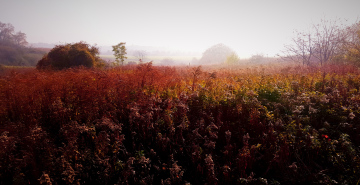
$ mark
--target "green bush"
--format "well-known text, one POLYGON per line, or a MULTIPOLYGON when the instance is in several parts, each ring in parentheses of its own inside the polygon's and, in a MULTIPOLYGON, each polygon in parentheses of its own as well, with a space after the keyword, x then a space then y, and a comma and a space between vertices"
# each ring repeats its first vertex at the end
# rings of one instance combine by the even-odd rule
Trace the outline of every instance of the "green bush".
POLYGON ((95 46, 91 46, 84 42, 77 42, 79 43, 72 44, 58 45, 55 47, 37 63, 37 69, 50 69, 48 68, 59 70, 65 69, 67 68, 83 66, 89 68, 96 66, 100 66, 101 60, 97 55, 99 54, 99 50, 95 46))

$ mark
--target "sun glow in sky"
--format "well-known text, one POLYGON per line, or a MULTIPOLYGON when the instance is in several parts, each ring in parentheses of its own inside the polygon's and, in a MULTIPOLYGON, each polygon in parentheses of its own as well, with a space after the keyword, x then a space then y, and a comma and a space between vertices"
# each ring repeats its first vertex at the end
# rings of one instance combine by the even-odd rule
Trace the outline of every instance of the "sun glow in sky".
POLYGON ((300 1, 282 0, 254 0, 250 1, 240 0, 183 0, 179 1, 165 0, 103 0, 61 0, 56 1, 42 0, 0 0, 0 22, 13 24, 16 31, 21 31, 27 34, 28 43, 69 43, 81 41, 85 41, 91 44, 104 45, 114 45, 120 42, 125 42, 129 45, 156 46, 187 51, 195 51, 202 52, 211 46, 219 43, 223 43, 236 51, 240 57, 248 57, 254 54, 262 54, 270 56, 274 56, 282 50, 284 45, 290 43, 295 30, 308 30, 311 24, 319 23, 322 18, 331 19, 339 18, 343 20, 347 20, 346 24, 351 24, 360 19, 360 0, 304 0, 300 1))

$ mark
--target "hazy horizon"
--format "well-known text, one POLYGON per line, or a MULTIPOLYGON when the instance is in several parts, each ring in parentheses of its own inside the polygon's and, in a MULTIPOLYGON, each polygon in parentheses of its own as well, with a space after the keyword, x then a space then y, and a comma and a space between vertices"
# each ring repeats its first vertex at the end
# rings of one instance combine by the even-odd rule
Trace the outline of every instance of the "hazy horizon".
POLYGON ((15 27, 15 31, 20 31, 26 33, 28 43, 47 43, 52 44, 71 43, 82 41, 100 46, 110 46, 125 41, 127 45, 150 46, 184 51, 203 52, 208 48, 219 43, 223 43, 237 52, 240 57, 247 57, 257 54, 263 54, 270 57, 274 56, 282 50, 284 45, 290 43, 294 30, 307 30, 311 24, 317 24, 322 18, 347 20, 346 24, 352 24, 359 20, 360 13, 358 9, 360 2, 354 0, 350 1, 261 1, 140 1, 52 1, 39 0, 27 1, 14 0, 10 1, 0 0, 0 22, 10 23, 15 27))

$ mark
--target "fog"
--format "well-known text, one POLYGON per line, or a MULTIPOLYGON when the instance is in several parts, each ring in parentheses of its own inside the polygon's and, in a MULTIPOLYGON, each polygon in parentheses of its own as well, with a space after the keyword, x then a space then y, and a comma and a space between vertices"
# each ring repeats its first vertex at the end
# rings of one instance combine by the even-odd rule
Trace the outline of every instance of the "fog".
POLYGON ((279 53, 285 44, 291 42, 294 30, 307 30, 310 25, 318 22, 324 18, 329 19, 340 18, 344 20, 345 24, 353 24, 360 15, 358 8, 360 4, 359 1, 336 1, 332 0, 308 1, 190 1, 167 1, 163 0, 149 1, 108 1, 104 2, 96 1, 47 1, 43 0, 25 1, 13 0, 15 1, 0 0, 0 16, 2 22, 13 24, 16 29, 26 34, 29 43, 43 43, 52 45, 82 41, 100 46, 102 54, 106 55, 111 53, 111 46, 126 41, 129 53, 139 50, 144 50, 150 55, 156 55, 156 51, 168 53, 169 56, 181 54, 198 56, 211 46, 222 43, 236 52, 240 58, 249 58, 253 55, 260 53, 267 56, 272 57, 279 53))

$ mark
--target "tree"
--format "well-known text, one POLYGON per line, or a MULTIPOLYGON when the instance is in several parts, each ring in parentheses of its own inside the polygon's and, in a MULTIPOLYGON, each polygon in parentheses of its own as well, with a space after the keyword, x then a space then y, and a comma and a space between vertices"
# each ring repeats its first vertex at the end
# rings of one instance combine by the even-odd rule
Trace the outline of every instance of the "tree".
POLYGON ((354 64, 360 66, 360 22, 359 22, 347 27, 344 31, 345 39, 341 47, 341 50, 337 56, 336 61, 337 62, 346 62, 354 64))
POLYGON ((115 60, 118 66, 120 63, 120 61, 122 66, 124 64, 124 60, 128 58, 125 55, 127 54, 125 45, 126 43, 127 42, 122 42, 116 45, 112 46, 113 48, 114 55, 116 59, 115 60))
POLYGON ((59 70, 68 68, 82 66, 90 68, 96 66, 100 66, 101 60, 98 56, 99 54, 99 49, 95 46, 91 46, 84 42, 77 42, 79 43, 71 44, 59 45, 55 46, 52 50, 39 61, 38 60, 37 69, 46 69, 50 68, 59 70))
POLYGON ((250 59, 249 59, 251 63, 255 64, 259 64, 264 62, 265 60, 265 58, 263 54, 255 54, 257 55, 252 55, 250 59))
POLYGON ((25 46, 29 43, 26 41, 26 34, 21 32, 17 32, 14 36, 13 34, 13 41, 15 45, 21 46, 25 46))
POLYGON ((322 20, 321 23, 313 26, 315 30, 314 41, 315 49, 315 53, 314 57, 317 58, 321 65, 325 63, 334 59, 337 54, 338 56, 340 49, 341 45, 345 42, 346 37, 343 32, 344 28, 338 25, 337 26, 337 21, 332 21, 322 20))
POLYGON ((341 50, 341 47, 345 41, 346 37, 344 33, 344 28, 343 24, 338 24, 339 20, 323 20, 318 24, 312 25, 312 29, 308 32, 302 32, 296 31, 297 34, 295 38, 293 38, 293 44, 285 46, 285 51, 282 52, 286 55, 282 58, 293 60, 291 61, 301 61, 303 65, 310 65, 311 62, 316 62, 322 65, 330 61, 334 60, 336 56, 340 54, 341 50))
POLYGON ((0 22, 0 45, 13 46, 25 47, 28 43, 26 40, 26 34, 19 31, 20 32, 15 33, 14 27, 13 25, 9 23, 7 24, 0 22))
POLYGON ((232 54, 228 56, 225 62, 225 64, 232 65, 238 64, 240 60, 240 59, 236 53, 234 51, 232 54))
POLYGON ((12 66, 35 66, 36 64, 42 57, 46 52, 39 49, 26 47, 28 43, 26 40, 26 34, 21 32, 15 32, 14 26, 9 23, 5 24, 5 23, 0 22, 0 64, 12 66))
POLYGON ((136 58, 138 58, 139 61, 143 61, 147 55, 147 52, 143 50, 135 50, 137 51, 133 51, 135 52, 133 53, 136 58))
POLYGON ((296 31, 297 34, 295 38, 292 39, 293 43, 293 45, 287 45, 285 46, 286 50, 283 52, 287 55, 284 57, 293 61, 301 61, 303 65, 310 65, 310 60, 312 57, 314 53, 314 46, 312 40, 311 34, 309 33, 303 33, 296 31))
POLYGON ((209 48, 203 53, 202 57, 199 61, 199 64, 217 64, 224 63, 229 55, 230 55, 235 52, 234 51, 228 47, 223 44, 218 44, 209 48))
POLYGON ((12 43, 12 38, 14 30, 14 28, 11 24, 7 23, 9 24, 1 23, 0 21, 0 44, 3 45, 11 45, 12 43))
POLYGON ((168 66, 173 65, 175 64, 174 60, 172 58, 168 57, 163 59, 162 59, 160 63, 160 65, 168 66))

